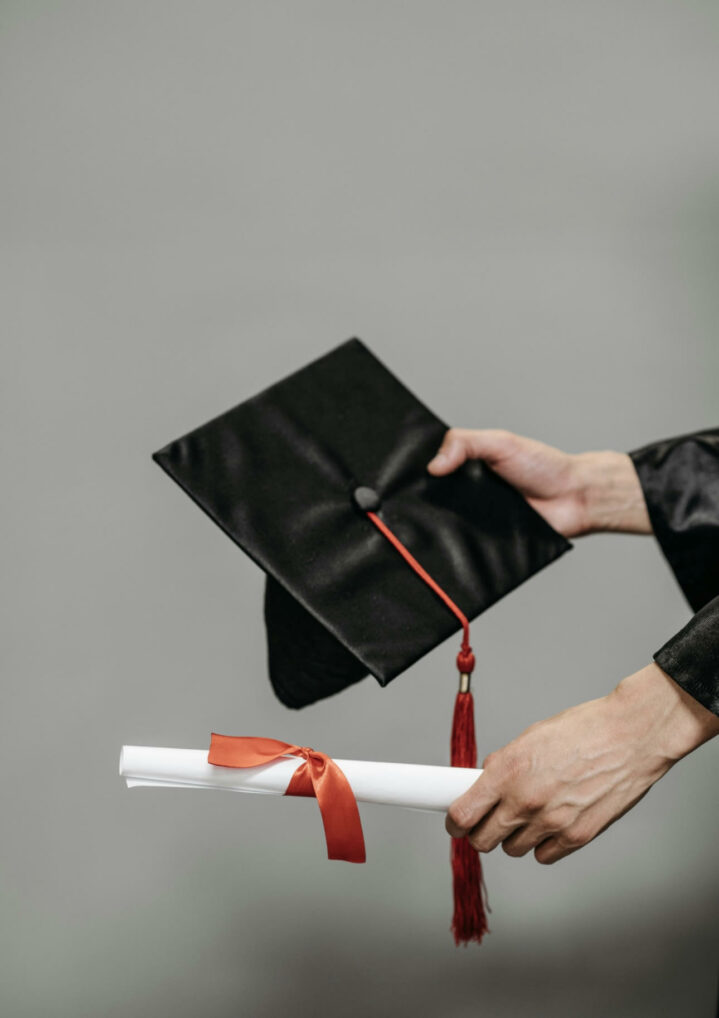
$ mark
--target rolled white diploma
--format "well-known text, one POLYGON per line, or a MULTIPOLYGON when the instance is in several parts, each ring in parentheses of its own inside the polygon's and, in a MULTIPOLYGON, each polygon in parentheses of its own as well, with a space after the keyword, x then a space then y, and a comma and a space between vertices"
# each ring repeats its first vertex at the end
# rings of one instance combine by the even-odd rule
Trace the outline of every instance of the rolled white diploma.
MULTIPOLYGON (((146 786, 222 789, 239 792, 281 795, 285 793, 293 773, 304 762, 301 758, 289 756, 262 766, 243 768, 216 766, 207 763, 207 750, 127 746, 121 750, 119 772, 129 787, 146 786)), ((452 802, 466 791, 482 773, 480 769, 336 759, 336 763, 344 773, 358 801, 433 811, 445 812, 452 802)))

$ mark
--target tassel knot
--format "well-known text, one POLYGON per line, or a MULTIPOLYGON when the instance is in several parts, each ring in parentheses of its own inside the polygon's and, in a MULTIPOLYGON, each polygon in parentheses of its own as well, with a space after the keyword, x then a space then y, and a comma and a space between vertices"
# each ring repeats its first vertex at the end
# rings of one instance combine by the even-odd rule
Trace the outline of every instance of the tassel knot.
POLYGON ((470 647, 462 647, 457 656, 456 663, 460 674, 464 674, 471 675, 475 667, 475 657, 470 647))

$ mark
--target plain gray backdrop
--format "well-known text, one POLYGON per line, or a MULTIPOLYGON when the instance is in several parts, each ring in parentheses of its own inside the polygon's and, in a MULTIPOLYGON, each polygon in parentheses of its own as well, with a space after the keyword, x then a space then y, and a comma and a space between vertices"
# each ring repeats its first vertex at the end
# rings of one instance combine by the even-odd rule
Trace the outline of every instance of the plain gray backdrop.
MULTIPOLYGON (((345 757, 447 763, 455 646, 441 647, 384 691, 372 679, 299 714, 275 701, 266 678, 260 573, 150 462, 150 452, 354 334, 360 336, 436 413, 458 425, 507 427, 571 450, 636 447, 650 440, 716 423, 719 200, 719 14, 715 3, 369 2, 3 2, 0 11, 2 419, 2 923, 0 1009, 7 1018, 365 1016, 694 1016, 714 1014, 717 945, 717 743, 706 746, 673 769, 637 808, 590 846, 552 868, 494 853, 486 859, 493 929, 482 948, 455 949, 450 934, 449 845, 441 817, 362 808, 370 862, 361 868, 326 861, 318 812, 311 802, 124 788, 116 772, 121 743, 205 747, 211 730, 276 736, 345 757)), ((481 753, 502 745, 533 721, 608 691, 685 622, 689 612, 653 539, 601 536, 578 541, 572 553, 488 613, 474 628, 481 753)))

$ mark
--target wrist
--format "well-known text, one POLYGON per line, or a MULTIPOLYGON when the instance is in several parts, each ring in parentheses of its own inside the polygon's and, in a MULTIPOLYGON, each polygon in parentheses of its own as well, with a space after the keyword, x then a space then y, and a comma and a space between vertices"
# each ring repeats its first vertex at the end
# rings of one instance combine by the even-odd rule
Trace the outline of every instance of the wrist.
POLYGON ((671 765, 705 742, 719 734, 719 718, 688 694, 655 663, 653 663, 622 680, 610 695, 623 717, 631 722, 632 718, 637 719, 643 728, 647 743, 651 750, 671 765))
POLYGON ((581 453, 575 457, 574 469, 577 488, 584 508, 585 524, 584 533, 613 532, 652 534, 652 529, 640 482, 631 459, 627 454, 611 451, 581 453))

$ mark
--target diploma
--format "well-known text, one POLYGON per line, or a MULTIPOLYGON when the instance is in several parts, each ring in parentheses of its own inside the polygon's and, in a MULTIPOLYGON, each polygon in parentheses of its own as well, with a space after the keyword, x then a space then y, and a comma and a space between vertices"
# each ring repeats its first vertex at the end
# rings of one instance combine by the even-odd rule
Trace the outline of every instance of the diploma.
MULTIPOLYGON (((304 762, 295 756, 287 756, 262 766, 237 768, 212 765, 208 763, 206 750, 133 746, 124 746, 121 751, 119 772, 130 788, 142 786, 157 787, 222 789, 236 792, 284 795, 295 772, 304 762)), ((478 769, 399 763, 335 759, 336 763, 346 777, 357 801, 423 810, 445 812, 453 801, 470 787, 483 771, 478 769)))

